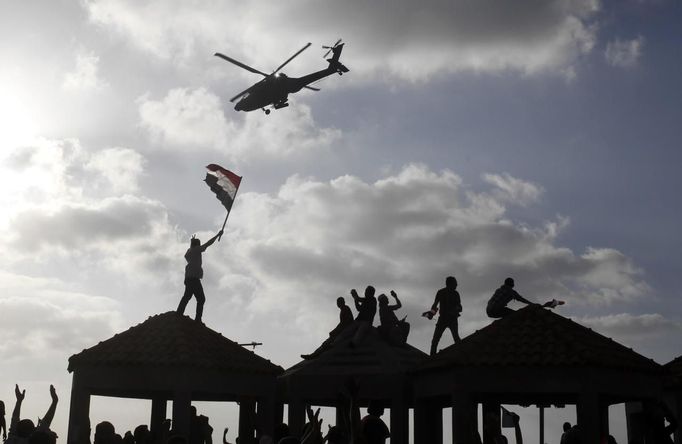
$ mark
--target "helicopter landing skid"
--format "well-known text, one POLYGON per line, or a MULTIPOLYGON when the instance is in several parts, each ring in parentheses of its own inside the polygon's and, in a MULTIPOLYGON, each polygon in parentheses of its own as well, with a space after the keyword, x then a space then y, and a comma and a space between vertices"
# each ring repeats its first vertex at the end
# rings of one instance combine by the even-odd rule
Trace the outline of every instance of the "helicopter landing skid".
POLYGON ((269 115, 271 111, 270 109, 264 108, 262 109, 266 115, 269 115))

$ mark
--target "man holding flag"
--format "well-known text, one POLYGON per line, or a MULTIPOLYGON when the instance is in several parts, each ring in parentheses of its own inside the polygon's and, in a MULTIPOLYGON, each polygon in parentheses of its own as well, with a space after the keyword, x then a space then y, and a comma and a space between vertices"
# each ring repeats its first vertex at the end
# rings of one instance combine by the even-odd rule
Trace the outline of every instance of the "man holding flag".
POLYGON ((242 178, 230 171, 216 164, 211 164, 206 167, 207 171, 205 181, 226 209, 227 213, 222 228, 217 234, 202 245, 199 239, 192 237, 189 248, 185 254, 187 264, 185 268, 185 291, 177 309, 178 314, 183 315, 187 304, 194 294, 197 300, 195 320, 201 322, 205 297, 201 281, 203 277, 202 260, 202 253, 217 240, 220 240, 239 186, 242 178))

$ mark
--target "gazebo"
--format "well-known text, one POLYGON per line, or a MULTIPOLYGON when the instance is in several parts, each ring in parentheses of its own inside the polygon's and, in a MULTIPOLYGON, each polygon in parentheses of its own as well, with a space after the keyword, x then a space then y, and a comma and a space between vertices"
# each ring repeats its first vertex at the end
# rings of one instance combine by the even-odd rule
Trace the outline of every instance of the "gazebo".
POLYGON ((288 417, 290 428, 295 435, 301 432, 305 418, 304 405, 337 407, 337 424, 339 420, 339 396, 345 383, 352 377, 358 384, 360 404, 365 405, 371 400, 379 401, 390 408, 390 422, 391 444, 407 444, 409 436, 409 409, 413 403, 413 395, 409 378, 409 372, 427 359, 426 354, 408 344, 400 345, 392 345, 381 336, 376 328, 371 327, 361 344, 351 346, 349 337, 338 341, 316 358, 302 361, 285 371, 279 378, 284 399, 288 401, 289 410, 288 417))
POLYGON ((153 433, 166 417, 166 401, 173 400, 172 415, 174 432, 187 436, 190 428, 190 401, 239 401, 239 436, 254 436, 255 427, 260 427, 262 431, 271 434, 276 423, 281 422, 281 409, 275 401, 276 377, 283 372, 282 368, 259 356, 200 323, 172 311, 150 317, 144 322, 70 357, 68 369, 73 375, 68 433, 68 444, 80 444, 88 442, 90 397, 94 395, 127 398, 150 399, 152 403, 150 426, 153 433))
POLYGON ((428 411, 424 424, 416 422, 417 436, 415 442, 442 443, 442 434, 431 432, 442 429, 442 408, 451 406, 453 413, 453 443, 472 443, 477 429, 477 404, 483 404, 484 434, 500 434, 500 404, 534 405, 543 406, 572 404, 576 406, 578 427, 583 444, 597 444, 608 432, 608 405, 629 401, 659 398, 662 392, 661 366, 618 343, 549 310, 538 306, 527 306, 508 316, 494 322, 444 350, 420 367, 415 378, 415 393, 417 405, 428 411))

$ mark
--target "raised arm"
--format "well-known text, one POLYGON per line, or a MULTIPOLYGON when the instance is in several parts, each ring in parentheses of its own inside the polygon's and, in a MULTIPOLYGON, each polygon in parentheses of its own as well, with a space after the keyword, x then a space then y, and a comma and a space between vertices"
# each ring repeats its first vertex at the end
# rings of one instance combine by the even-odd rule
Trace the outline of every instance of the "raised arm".
POLYGON ((390 295, 395 299, 396 303, 397 304, 391 305, 388 307, 392 310, 397 310, 401 308, 402 306, 401 302, 398 297, 396 293, 392 290, 391 289, 390 295))
POLYGON ((16 432, 16 428, 19 421, 20 421, 20 417, 21 405, 25 396, 25 389, 22 391, 19 389, 18 384, 15 384, 15 394, 16 400, 11 419, 9 432, 11 436, 16 432))
POLYGON ((41 421, 40 426, 42 429, 47 430, 49 429, 55 413, 58 401, 58 397, 55 389, 53 385, 50 385, 51 403, 47 411, 41 421))
POLYGON ((225 427, 223 434, 223 444, 230 444, 227 440, 227 435, 229 428, 227 427, 225 427))
POLYGON ((201 246, 202 252, 204 251, 216 241, 218 237, 219 237, 223 234, 223 230, 220 230, 215 236, 210 239, 205 243, 201 246))
POLYGON ((354 301, 355 306, 356 310, 360 311, 361 307, 361 304, 364 300, 365 299, 360 297, 355 289, 351 289, 350 293, 354 301))

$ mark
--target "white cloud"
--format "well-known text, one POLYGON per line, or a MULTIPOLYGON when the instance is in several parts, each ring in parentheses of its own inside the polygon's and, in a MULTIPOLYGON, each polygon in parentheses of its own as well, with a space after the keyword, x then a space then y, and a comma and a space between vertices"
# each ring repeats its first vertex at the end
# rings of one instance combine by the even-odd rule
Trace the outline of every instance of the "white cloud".
POLYGON ((538 200, 543 191, 541 187, 535 184, 515 178, 507 174, 500 175, 498 174, 484 174, 483 177, 485 181, 497 187, 496 194, 500 200, 507 201, 520 205, 525 206, 535 202, 538 200))
POLYGON ((101 176, 107 183, 113 193, 118 194, 132 193, 138 190, 138 179, 144 168, 144 159, 142 155, 132 149, 120 147, 107 148, 99 152, 94 153, 84 168, 91 170, 101 176))
POLYGON ((86 53, 80 53, 76 55, 76 62, 74 70, 68 73, 64 76, 63 87, 68 90, 81 91, 86 91, 90 92, 101 89, 109 85, 99 77, 99 57, 91 52, 86 53))
POLYGON ((384 3, 355 1, 320 4, 307 0, 265 5, 230 1, 198 5, 180 1, 130 1, 90 0, 85 3, 91 20, 129 39, 132 44, 149 53, 184 64, 190 57, 205 56, 219 50, 265 70, 277 67, 301 42, 312 41, 318 44, 329 44, 340 36, 348 41, 348 65, 355 73, 370 75, 388 72, 403 79, 424 80, 437 73, 467 70, 490 72, 512 70, 524 73, 557 72, 566 74, 584 53, 590 52, 596 41, 596 26, 592 23, 600 5, 598 0, 555 0, 540 2, 525 0, 511 3, 501 0, 485 0, 476 2, 432 0, 421 2, 402 1, 388 6, 384 3))
POLYGON ((318 128, 307 106, 300 104, 294 107, 272 114, 266 118, 260 114, 247 114, 240 123, 226 119, 219 97, 204 88, 193 89, 178 88, 172 90, 160 101, 151 100, 146 95, 139 99, 139 110, 142 127, 147 130, 158 147, 164 149, 183 149, 198 147, 219 151, 234 162, 265 155, 277 158, 327 148, 340 137, 340 131, 329 128, 318 128))
POLYGON ((605 52, 606 60, 611 66, 628 68, 637 65, 639 58, 641 57, 644 43, 644 38, 641 36, 631 40, 624 40, 616 39, 608 43, 605 52))

